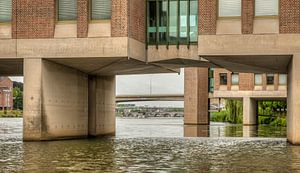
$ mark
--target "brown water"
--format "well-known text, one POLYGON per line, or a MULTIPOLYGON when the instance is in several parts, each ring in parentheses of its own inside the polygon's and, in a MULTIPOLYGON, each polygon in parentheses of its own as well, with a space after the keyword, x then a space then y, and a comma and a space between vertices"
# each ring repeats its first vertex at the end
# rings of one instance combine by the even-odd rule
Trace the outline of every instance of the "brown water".
POLYGON ((263 126, 256 128, 252 128, 221 123, 214 123, 210 126, 189 126, 183 127, 183 119, 118 119, 116 137, 110 138, 44 142, 22 142, 22 119, 0 119, 0 172, 223 172, 279 172, 300 172, 300 147, 290 145, 286 143, 286 128, 272 128, 267 126, 263 126), (183 137, 185 136, 203 136, 201 137, 183 137))

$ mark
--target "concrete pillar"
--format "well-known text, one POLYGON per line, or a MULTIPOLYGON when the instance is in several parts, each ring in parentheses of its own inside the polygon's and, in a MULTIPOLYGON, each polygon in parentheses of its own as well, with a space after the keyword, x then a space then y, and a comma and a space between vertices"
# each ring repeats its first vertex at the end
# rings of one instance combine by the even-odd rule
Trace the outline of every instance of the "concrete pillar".
POLYGON ((253 99, 248 97, 244 97, 243 100, 243 124, 246 125, 256 125, 257 123, 257 101, 253 99))
POLYGON ((288 97, 287 101, 288 105, 287 110, 288 108, 287 125, 287 137, 289 142, 293 144, 300 144, 300 74, 300 54, 295 54, 297 55, 294 55, 289 65, 288 72, 288 97))
POLYGON ((115 76, 89 76, 89 136, 115 135, 115 80, 115 76))
POLYGON ((88 76, 85 74, 74 69, 42 59, 33 59, 25 58, 24 63, 24 110, 23 114, 24 118, 23 139, 26 141, 33 141, 59 139, 87 137, 88 133, 88 76))
POLYGON ((184 82, 184 124, 189 125, 208 125, 209 123, 209 118, 208 107, 209 103, 208 98, 208 68, 186 68, 184 72, 185 73, 184 82))

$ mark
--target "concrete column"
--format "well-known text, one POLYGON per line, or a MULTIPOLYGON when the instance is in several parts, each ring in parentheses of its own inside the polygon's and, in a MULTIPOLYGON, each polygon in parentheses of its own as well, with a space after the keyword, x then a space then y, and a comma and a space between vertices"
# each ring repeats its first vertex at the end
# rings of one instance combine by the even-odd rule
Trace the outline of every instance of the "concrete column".
POLYGON ((90 76, 89 79, 89 136, 115 135, 115 80, 115 76, 90 76))
POLYGON ((208 137, 210 136, 210 132, 209 127, 208 125, 185 125, 184 128, 184 137, 208 137))
POLYGON ((88 133, 88 76, 85 74, 74 69, 42 59, 26 59, 24 61, 24 116, 24 130, 23 139, 26 141, 30 140, 31 141, 74 138, 87 137, 88 133))
POLYGON ((293 144, 300 144, 300 92, 300 54, 295 54, 297 55, 294 55, 289 65, 288 74, 288 97, 287 101, 288 105, 287 110, 288 108, 287 125, 287 137, 289 142, 293 144))
POLYGON ((246 125, 256 125, 257 123, 257 101, 253 99, 248 97, 244 97, 243 100, 243 124, 246 125))
POLYGON ((185 72, 184 83, 184 124, 189 125, 208 125, 209 123, 209 118, 208 107, 209 103, 208 98, 208 68, 186 68, 184 74, 185 72))

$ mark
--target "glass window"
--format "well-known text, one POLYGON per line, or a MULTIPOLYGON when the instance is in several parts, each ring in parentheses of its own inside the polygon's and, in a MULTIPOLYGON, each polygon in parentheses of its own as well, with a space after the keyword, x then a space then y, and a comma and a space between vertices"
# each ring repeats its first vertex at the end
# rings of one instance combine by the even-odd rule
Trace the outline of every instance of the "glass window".
POLYGON ((262 79, 262 74, 255 74, 255 85, 262 85, 263 84, 262 79))
POLYGON ((167 13, 168 7, 167 0, 163 0, 159 1, 159 7, 158 5, 159 15, 158 21, 159 23, 159 28, 158 30, 159 34, 159 38, 158 38, 160 43, 166 43, 167 41, 167 19, 168 21, 167 16, 168 14, 167 13))
POLYGON ((175 0, 171 0, 170 3, 170 9, 169 26, 170 24, 169 29, 169 39, 170 43, 177 43, 177 15, 178 15, 177 12, 178 12, 177 9, 177 1, 175 0))
POLYGON ((156 2, 154 1, 149 1, 148 4, 148 42, 149 44, 153 44, 156 43, 156 20, 157 22, 156 15, 156 2))
POLYGON ((279 8, 279 4, 278 0, 255 0, 255 16, 277 16, 278 14, 279 8))
POLYGON ((94 20, 104 20, 111 19, 111 0, 92 0, 91 5, 91 19, 94 20))
POLYGON ((196 0, 190 0, 190 42, 197 42, 198 38, 198 1, 196 0))
POLYGON ((279 74, 279 85, 286 85, 287 83, 287 75, 285 74, 279 74))
POLYGON ((241 16, 241 0, 219 0, 219 17, 230 17, 241 16))
POLYGON ((232 85, 238 85, 239 83, 239 74, 238 73, 234 73, 231 75, 231 79, 232 85))
POLYGON ((227 73, 220 73, 220 85, 227 85, 227 73))
POLYGON ((267 85, 274 85, 274 74, 267 74, 267 85))
POLYGON ((187 15, 188 11, 187 5, 188 5, 186 0, 181 0, 180 3, 180 27, 179 29, 180 33, 179 37, 180 35, 180 42, 182 43, 186 43, 187 41, 187 22, 188 22, 187 18, 188 14, 187 15))
POLYGON ((12 17, 12 0, 0 0, 0 22, 10 22, 12 17))
POLYGON ((58 20, 60 21, 77 20, 77 0, 58 0, 58 20))
POLYGON ((148 0, 148 6, 147 8, 148 12, 147 16, 148 28, 148 44, 179 44, 177 43, 187 44, 190 42, 197 42, 198 36, 198 0, 148 0))

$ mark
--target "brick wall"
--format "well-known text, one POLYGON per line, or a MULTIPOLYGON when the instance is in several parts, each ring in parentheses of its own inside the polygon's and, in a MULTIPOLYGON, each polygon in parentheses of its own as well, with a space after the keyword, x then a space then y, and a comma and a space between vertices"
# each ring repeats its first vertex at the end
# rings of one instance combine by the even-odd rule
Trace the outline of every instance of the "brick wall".
POLYGON ((199 5, 198 10, 199 15, 198 22, 199 31, 199 35, 211 35, 216 34, 216 30, 217 12, 217 0, 199 0, 198 5, 199 5))
MULTIPOLYGON (((13 82, 8 78, 6 76, 4 80, 3 78, 0 82, 0 87, 7 87, 12 89, 13 87, 13 82)), ((0 102, 0 106, 4 105, 2 104, 5 103, 6 103, 6 98, 4 94, 5 93, 0 92, 0 97, 1 95, 0 102)), ((10 104, 12 108, 13 106, 13 96, 12 91, 9 96, 10 97, 9 101, 10 99, 10 104)))
POLYGON ((128 8, 129 8, 128 4, 128 0, 112 0, 112 10, 111 25, 111 29, 112 37, 127 37, 128 35, 128 8))
POLYGON ((279 27, 280 33, 300 33, 300 1, 298 0, 280 0, 280 13, 279 11, 280 17, 280 22, 279 27))
POLYGON ((87 37, 88 33, 88 28, 90 15, 89 10, 89 0, 78 0, 77 3, 77 17, 78 15, 77 24, 77 37, 82 38, 87 37))
POLYGON ((219 90, 220 88, 220 73, 226 73, 227 75, 227 90, 230 90, 231 88, 231 72, 225 69, 221 68, 215 68, 214 73, 214 88, 215 90, 219 90))
POLYGON ((13 0, 13 4, 12 15, 13 13, 12 22, 12 37, 21 39, 38 38, 51 38, 54 36, 55 20, 55 1, 53 0, 13 0))
POLYGON ((145 29, 146 15, 146 1, 142 0, 132 0, 130 1, 129 14, 129 25, 130 37, 139 41, 145 43, 146 38, 145 37, 146 27, 145 29))
POLYGON ((243 91, 252 90, 254 89, 254 74, 252 73, 239 73, 239 90, 243 91))
POLYGON ((253 24, 254 16, 255 0, 242 0, 242 34, 252 34, 253 32, 253 24))

